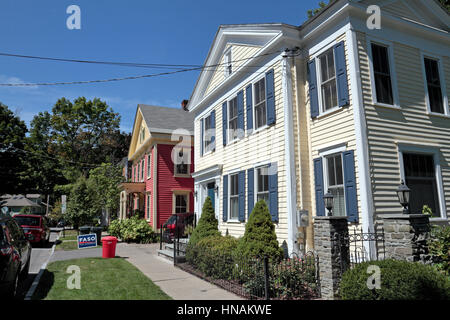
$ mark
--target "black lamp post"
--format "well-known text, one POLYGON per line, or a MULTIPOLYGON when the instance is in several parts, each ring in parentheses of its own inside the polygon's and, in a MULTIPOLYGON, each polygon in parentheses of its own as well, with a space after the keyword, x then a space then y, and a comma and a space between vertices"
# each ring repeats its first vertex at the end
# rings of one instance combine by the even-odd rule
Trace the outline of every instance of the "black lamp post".
POLYGON ((397 195, 400 203, 403 207, 403 214, 408 214, 410 213, 409 209, 410 197, 410 193, 411 191, 404 182, 403 180, 402 180, 400 185, 397 190, 397 195))
POLYGON ((332 216, 332 212, 334 199, 333 194, 332 194, 329 189, 328 191, 323 197, 326 209, 328 210, 328 216, 332 216))

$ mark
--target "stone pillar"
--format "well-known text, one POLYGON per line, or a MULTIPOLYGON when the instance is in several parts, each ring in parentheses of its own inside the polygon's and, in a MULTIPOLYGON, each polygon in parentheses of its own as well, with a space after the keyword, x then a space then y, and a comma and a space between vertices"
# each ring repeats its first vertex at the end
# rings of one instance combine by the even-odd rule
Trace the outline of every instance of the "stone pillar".
POLYGON ((342 274, 344 270, 349 264, 349 252, 347 246, 339 246, 339 242, 334 240, 340 237, 347 240, 348 230, 348 226, 347 217, 314 217, 314 245, 315 251, 319 259, 319 273, 322 299, 334 299, 337 295, 342 274))
POLYGON ((390 215, 382 216, 384 232, 385 234, 385 255, 387 259, 391 259, 413 261, 420 261, 425 262, 428 258, 428 250, 427 241, 430 236, 430 229, 429 216, 424 214, 398 214, 394 215, 390 215))

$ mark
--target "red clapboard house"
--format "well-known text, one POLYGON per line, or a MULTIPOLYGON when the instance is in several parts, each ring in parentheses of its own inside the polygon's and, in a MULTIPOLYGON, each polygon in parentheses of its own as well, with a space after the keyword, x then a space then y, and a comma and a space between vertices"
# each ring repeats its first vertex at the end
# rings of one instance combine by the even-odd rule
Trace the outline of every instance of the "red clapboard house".
POLYGON ((182 108, 178 109, 165 107, 144 105, 140 104, 137 108, 132 135, 131 143, 129 148, 128 159, 124 161, 124 174, 127 180, 119 186, 122 190, 120 200, 120 219, 124 219, 138 213, 143 214, 154 230, 159 229, 172 214, 177 213, 193 212, 194 206, 194 179, 190 176, 194 169, 194 153, 193 136, 194 116, 182 108))

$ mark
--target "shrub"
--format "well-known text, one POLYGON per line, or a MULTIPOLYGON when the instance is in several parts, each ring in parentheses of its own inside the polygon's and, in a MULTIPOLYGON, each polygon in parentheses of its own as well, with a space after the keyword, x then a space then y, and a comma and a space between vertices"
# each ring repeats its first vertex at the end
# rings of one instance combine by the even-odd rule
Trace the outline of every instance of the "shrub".
POLYGON ((157 237, 151 227, 145 219, 141 219, 137 216, 130 217, 132 218, 121 220, 116 220, 112 221, 110 225, 108 230, 111 235, 120 238, 125 242, 146 243, 151 243, 156 242, 157 237))
POLYGON ((202 210, 202 214, 195 229, 194 229, 192 233, 187 247, 186 254, 186 260, 191 264, 195 265, 197 251, 195 247, 198 242, 202 239, 212 236, 220 236, 220 232, 218 230, 218 222, 216 218, 210 197, 207 197, 203 206, 202 210))
POLYGON ((431 235, 431 239, 428 244, 429 246, 429 252, 431 256, 434 265, 438 270, 442 272, 448 276, 450 275, 450 226, 438 226, 432 228, 431 235))
POLYGON ((340 295, 342 299, 347 300, 434 300, 450 299, 450 287, 449 280, 444 276, 431 267, 420 263, 391 260, 386 260, 382 261, 374 261, 358 264, 355 268, 348 270, 343 274, 340 286, 340 295), (375 265, 380 267, 381 275, 381 282, 380 289, 368 289, 367 282, 369 275, 367 271, 369 265, 375 265))
POLYGON ((195 266, 207 276, 217 279, 229 279, 231 278, 234 266, 232 253, 236 248, 238 243, 237 239, 231 236, 210 236, 199 241, 195 247, 196 253, 196 261, 194 261, 195 266))
POLYGON ((267 256, 274 260, 280 260, 283 255, 283 251, 279 246, 275 231, 275 227, 273 223, 267 206, 264 200, 260 200, 256 204, 245 227, 245 231, 244 236, 240 239, 236 253, 237 256, 254 257, 260 257, 267 256))

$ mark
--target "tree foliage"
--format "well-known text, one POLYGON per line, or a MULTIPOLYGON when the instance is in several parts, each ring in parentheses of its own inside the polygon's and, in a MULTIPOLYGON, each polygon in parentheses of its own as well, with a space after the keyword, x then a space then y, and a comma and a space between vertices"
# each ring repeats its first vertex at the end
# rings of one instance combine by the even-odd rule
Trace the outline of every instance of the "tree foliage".
POLYGON ((65 214, 65 218, 76 228, 83 225, 87 224, 88 225, 92 224, 94 218, 98 216, 98 212, 96 204, 97 198, 96 200, 97 195, 91 191, 94 191, 89 188, 87 180, 84 176, 80 176, 80 178, 75 182, 69 195, 69 199, 67 203, 67 210, 65 214))
POLYGON ((245 227, 245 231, 244 235, 240 240, 236 252, 238 256, 255 257, 260 257, 267 256, 276 260, 281 259, 283 255, 283 251, 279 246, 275 231, 275 227, 273 223, 267 206, 265 200, 261 200, 256 203, 247 223, 245 227))
POLYGON ((314 16, 327 6, 330 2, 330 0, 326 4, 324 1, 320 1, 319 4, 319 8, 314 9, 310 10, 307 11, 308 18, 312 18, 314 16))
POLYGON ((215 216, 214 210, 212 206, 212 202, 210 197, 207 197, 204 203, 202 210, 202 214, 199 220, 197 225, 192 234, 189 241, 189 245, 195 245, 202 239, 211 236, 220 236, 220 232, 218 230, 218 222, 215 216))
POLYGON ((28 181, 25 177, 24 172, 26 168, 25 163, 27 158, 24 150, 23 152, 25 136, 27 128, 24 122, 18 117, 6 106, 0 103, 0 170, 2 177, 0 185, 0 194, 12 193, 22 193, 28 189, 27 183, 28 181))
POLYGON ((90 170, 89 177, 87 181, 89 189, 96 195, 96 200, 95 207, 99 212, 103 208, 113 211, 119 209, 120 195, 120 191, 117 186, 123 181, 123 178, 120 166, 104 163, 102 165, 94 169, 90 170))

